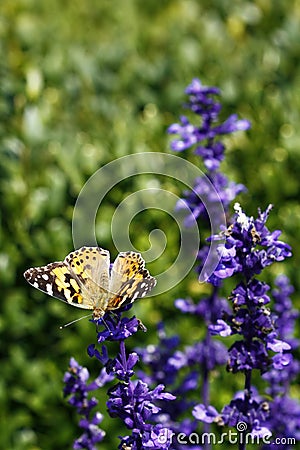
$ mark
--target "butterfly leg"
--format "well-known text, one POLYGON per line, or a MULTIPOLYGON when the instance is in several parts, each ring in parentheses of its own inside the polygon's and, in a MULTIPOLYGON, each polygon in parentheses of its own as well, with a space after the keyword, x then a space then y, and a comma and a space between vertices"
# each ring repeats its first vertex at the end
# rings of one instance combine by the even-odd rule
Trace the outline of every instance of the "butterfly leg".
POLYGON ((109 330, 110 335, 113 335, 113 333, 108 324, 104 318, 103 316, 101 319, 96 322, 96 330, 98 334, 99 330, 99 325, 102 324, 104 325, 107 330, 108 332, 109 330))

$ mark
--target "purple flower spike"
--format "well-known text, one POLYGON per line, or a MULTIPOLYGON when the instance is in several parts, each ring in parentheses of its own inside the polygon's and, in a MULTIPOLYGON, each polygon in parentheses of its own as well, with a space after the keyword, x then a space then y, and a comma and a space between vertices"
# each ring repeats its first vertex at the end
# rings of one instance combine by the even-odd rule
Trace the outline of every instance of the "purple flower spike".
POLYGON ((64 393, 65 396, 70 396, 68 402, 75 407, 78 413, 82 417, 79 422, 79 426, 85 431, 83 433, 79 438, 75 440, 73 448, 78 449, 96 450, 96 444, 104 439, 105 432, 97 426, 101 423, 103 416, 98 412, 95 413, 93 417, 91 414, 92 410, 99 402, 93 397, 88 399, 88 393, 92 390, 104 385, 110 379, 103 370, 95 381, 88 384, 89 374, 88 370, 84 367, 80 366, 74 358, 71 357, 69 371, 65 373, 64 380, 65 384, 64 393))
MULTIPOLYGON (((164 386, 159 384, 154 390, 150 391, 147 385, 141 381, 133 382, 131 380, 127 383, 119 383, 109 390, 109 399, 107 403, 108 412, 113 417, 120 417, 127 427, 128 428, 134 430, 130 440, 133 441, 135 430, 139 430, 137 439, 138 441, 145 439, 145 432, 147 437, 149 441, 149 431, 153 431, 157 428, 153 427, 147 422, 160 411, 159 407, 154 404, 158 400, 167 400, 169 401, 175 399, 173 395, 163 392, 164 386)), ((168 448, 164 442, 164 446, 157 448, 168 448)), ((142 449, 142 446, 135 447, 142 449)))
MULTIPOLYGON (((159 384, 151 391, 146 383, 140 380, 132 381, 131 378, 134 374, 134 368, 139 359, 137 353, 133 352, 126 355, 125 343, 122 339, 120 342, 120 351, 117 357, 107 362, 106 369, 109 374, 114 376, 121 381, 107 391, 109 398, 107 402, 108 411, 111 417, 119 417, 132 432, 130 436, 120 437, 121 441, 120 449, 124 445, 130 446, 137 449, 150 448, 153 443, 160 439, 160 427, 155 422, 155 418, 160 410, 156 403, 167 402, 176 398, 172 395, 164 391, 164 385, 159 384)), ((162 446, 152 448, 168 449, 170 444, 170 439, 167 437, 163 442, 162 446)), ((171 430, 164 426, 164 432, 166 436, 171 436, 171 430)))
POLYGON ((80 420, 79 426, 86 431, 79 438, 75 440, 73 447, 74 450, 81 449, 95 450, 97 447, 94 445, 101 441, 102 441, 106 433, 97 426, 103 420, 103 416, 97 412, 91 421, 84 419, 80 420))
POLYGON ((214 87, 207 87, 202 85, 199 79, 194 79, 190 85, 186 88, 186 94, 190 97, 185 107, 201 117, 201 124, 198 126, 193 126, 185 116, 180 117, 180 123, 171 125, 168 130, 168 134, 176 134, 180 137, 171 141, 171 149, 175 151, 180 152, 195 146, 195 153, 202 157, 205 167, 210 171, 214 171, 219 168, 220 163, 224 158, 224 153, 225 147, 222 142, 218 141, 218 137, 227 134, 242 130, 246 130, 250 128, 250 123, 246 120, 238 120, 237 115, 234 114, 230 116, 222 123, 216 126, 212 126, 218 121, 219 114, 221 110, 221 104, 215 101, 214 97, 220 95, 219 89, 214 87))
POLYGON ((207 210, 201 199, 204 198, 209 205, 210 216, 216 217, 219 210, 220 201, 221 202, 225 211, 227 211, 231 203, 239 193, 246 191, 245 185, 237 184, 228 180, 226 176, 218 172, 212 172, 206 176, 195 179, 193 190, 184 192, 185 198, 179 200, 176 206, 177 211, 181 209, 187 212, 187 215, 184 223, 186 227, 194 226, 194 221, 200 219, 208 223, 211 221, 207 210), (208 177, 215 189, 215 190, 208 189, 207 179, 208 177))

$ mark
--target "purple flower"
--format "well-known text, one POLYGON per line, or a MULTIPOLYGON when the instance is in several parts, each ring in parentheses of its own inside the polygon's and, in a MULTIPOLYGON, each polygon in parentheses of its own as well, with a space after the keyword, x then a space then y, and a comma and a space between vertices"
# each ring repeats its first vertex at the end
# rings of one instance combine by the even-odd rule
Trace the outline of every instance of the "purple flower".
POLYGON ((100 413, 91 413, 98 401, 89 392, 115 379, 117 383, 109 388, 107 406, 110 416, 121 419, 129 431, 128 436, 120 436, 119 450, 129 450, 183 448, 172 442, 173 434, 183 432, 188 435, 195 431, 199 420, 204 422, 204 432, 208 432, 211 423, 239 428, 239 424, 246 423, 246 430, 240 430, 240 438, 249 432, 253 436, 264 436, 272 430, 280 437, 280 427, 286 418, 276 412, 282 398, 284 415, 289 422, 291 435, 299 436, 300 403, 289 399, 288 384, 300 371, 290 352, 298 346, 292 332, 299 314, 292 309, 290 297, 292 290, 286 278, 278 278, 277 289, 272 291, 266 283, 255 278, 266 267, 291 255, 291 247, 279 240, 280 230, 271 231, 265 226, 271 207, 259 212, 257 218, 248 217, 236 203, 235 216, 231 222, 229 216, 230 205, 237 195, 246 190, 243 185, 232 182, 218 170, 225 153, 225 146, 220 138, 235 131, 246 130, 250 127, 248 120, 239 120, 235 113, 220 121, 221 104, 216 100, 221 93, 217 88, 204 86, 195 78, 185 91, 188 96, 187 109, 201 117, 195 125, 188 114, 181 117, 179 123, 170 126, 169 133, 177 135, 171 144, 172 150, 180 152, 191 148, 202 160, 208 172, 209 185, 205 176, 195 179, 193 191, 186 191, 176 208, 188 211, 184 225, 195 224, 196 220, 206 225, 212 215, 222 223, 219 205, 222 204, 230 226, 208 240, 208 244, 199 249, 198 258, 201 272, 209 250, 209 244, 218 245, 219 263, 210 278, 211 292, 195 302, 190 299, 177 299, 175 305, 184 314, 193 315, 196 336, 206 327, 203 339, 183 348, 178 335, 167 337, 162 323, 158 327, 159 342, 150 344, 145 348, 126 353, 125 340, 144 328, 138 319, 122 317, 120 311, 105 315, 98 323, 106 326, 97 333, 98 346, 93 344, 88 347, 88 356, 95 357, 104 367, 95 381, 89 381, 89 372, 72 359, 70 372, 65 375, 65 394, 70 396, 69 401, 82 416, 79 424, 83 431, 82 436, 74 442, 74 448, 94 449, 96 443, 103 439, 104 433, 99 427, 102 417, 100 413), (244 391, 239 393, 219 412, 209 404, 209 390, 211 373, 216 371, 217 366, 226 363, 228 372, 235 373, 242 372, 245 380, 244 391), (259 370, 268 386, 265 391, 269 399, 269 404, 257 395, 252 384, 254 370, 259 370), (220 287, 226 286, 225 279, 235 275, 238 279, 227 302, 220 294, 220 287), (211 335, 230 336, 231 346, 228 351, 220 340, 213 339, 211 335), (120 345, 118 356, 110 357, 108 350, 110 345, 115 346, 118 341, 120 345), (146 371, 136 370, 139 359, 148 366, 146 371), (189 416, 193 408, 193 417, 189 416))
POLYGON ((265 294, 270 288, 266 283, 253 279, 246 284, 242 282, 238 284, 236 288, 232 291, 231 298, 232 302, 235 307, 240 307, 243 305, 262 306, 268 304, 270 300, 269 296, 265 294))
MULTIPOLYGON (((242 273, 248 281, 254 276, 258 274, 266 267, 276 261, 281 261, 291 256, 291 250, 289 245, 278 240, 281 231, 270 232, 265 225, 271 207, 270 205, 264 213, 260 211, 257 220, 252 217, 247 217, 238 204, 235 205, 236 212, 235 219, 233 223, 225 234, 226 243, 219 246, 219 254, 220 258, 218 266, 214 272, 214 276, 210 281, 215 285, 215 278, 227 278, 236 273, 242 273)), ((219 240, 220 236, 216 236, 211 238, 219 240)))
POLYGON ((197 405, 193 410, 193 414, 196 419, 203 422, 208 423, 214 422, 222 426, 226 425, 231 427, 235 427, 238 431, 250 433, 254 430, 254 434, 261 432, 270 434, 270 432, 265 425, 269 416, 269 404, 253 391, 252 398, 245 397, 243 392, 238 392, 230 403, 223 408, 221 414, 212 406, 205 407, 205 406, 201 404, 197 405), (243 429, 240 428, 243 423, 243 429))
MULTIPOLYGON (((275 387, 268 390, 269 393, 279 393, 283 390, 276 386, 276 375, 281 380, 287 377, 280 377, 279 372, 294 370, 293 358, 289 352, 291 345, 280 336, 280 331, 291 338, 294 312, 287 316, 284 305, 291 306, 288 296, 291 292, 288 286, 287 280, 281 279, 278 286, 282 286, 282 292, 278 288, 273 294, 278 301, 277 314, 272 312, 267 306, 271 303, 268 293, 271 289, 267 284, 255 278, 264 268, 277 261, 281 261, 291 255, 290 247, 278 239, 281 231, 270 232, 266 226, 266 221, 271 208, 270 207, 264 212, 259 211, 258 218, 248 217, 241 209, 239 205, 235 205, 236 215, 232 224, 223 235, 226 244, 219 247, 220 261, 210 282, 215 285, 218 278, 223 280, 236 274, 244 277, 233 290, 229 298, 232 303, 232 312, 224 312, 223 317, 208 327, 212 334, 218 334, 222 336, 238 334, 241 338, 232 344, 228 352, 227 370, 233 373, 244 372, 245 376, 245 394, 240 398, 236 398, 228 405, 224 407, 221 415, 223 424, 231 426, 237 426, 238 422, 245 422, 249 431, 254 435, 261 436, 273 429, 265 407, 265 402, 258 401, 253 394, 251 386, 251 375, 253 370, 258 369, 263 374, 265 379, 275 382, 275 387)), ((201 406, 196 411, 197 417, 203 421, 208 421, 206 409, 201 406)), ((220 236, 212 238, 219 240, 220 236)), ((216 415, 215 420, 220 420, 216 415)))
POLYGON ((101 423, 103 417, 98 411, 92 416, 91 414, 92 410, 99 402, 93 397, 88 399, 88 393, 91 391, 96 389, 112 379, 107 375, 105 370, 101 371, 99 376, 94 382, 88 383, 89 377, 89 371, 84 367, 80 366, 74 358, 71 357, 69 371, 65 373, 64 378, 65 385, 64 392, 64 396, 70 396, 68 402, 77 409, 78 414, 82 416, 79 422, 79 426, 83 429, 82 435, 74 441, 73 449, 82 449, 95 450, 98 442, 102 441, 106 433, 97 426, 101 423))
POLYGON ((210 423, 217 422, 218 419, 220 419, 220 415, 216 409, 212 406, 205 407, 205 405, 201 404, 199 404, 194 407, 193 412, 193 416, 198 420, 206 423, 210 423))
POLYGON ((181 416, 194 405, 187 398, 188 393, 196 389, 199 384, 199 372, 196 370, 191 370, 184 375, 186 367, 192 367, 193 362, 188 360, 189 357, 186 352, 177 349, 180 342, 178 336, 167 337, 162 323, 158 325, 159 345, 148 345, 145 349, 139 348, 136 349, 143 361, 149 367, 146 373, 141 371, 137 372, 140 378, 151 386, 157 386, 157 384, 162 383, 173 393, 176 398, 172 402, 160 400, 161 413, 153 417, 156 422, 179 432, 184 430, 188 433, 194 431, 195 428, 188 418, 183 424, 181 416), (181 373, 182 368, 184 372, 181 373))
POLYGON ((180 123, 172 124, 167 131, 171 134, 176 134, 180 136, 171 142, 171 149, 175 151, 182 151, 191 147, 195 147, 195 154, 201 157, 208 172, 205 176, 196 179, 193 189, 184 193, 184 199, 179 200, 176 210, 182 209, 186 210, 187 214, 185 221, 185 226, 194 226, 195 220, 200 219, 210 223, 210 217, 214 217, 215 223, 219 218, 220 224, 224 222, 224 214, 218 218, 220 214, 220 202, 226 212, 230 204, 238 194, 246 190, 245 186, 229 181, 225 175, 216 171, 224 157, 225 146, 217 137, 240 130, 246 130, 250 128, 250 123, 246 120, 238 120, 236 114, 232 115, 222 123, 215 125, 218 120, 221 108, 221 104, 216 101, 214 97, 220 95, 219 88, 203 86, 199 79, 194 79, 191 84, 187 87, 186 92, 189 97, 189 102, 184 106, 201 117, 201 122, 199 126, 193 125, 185 115, 180 118, 180 123), (211 190, 211 186, 207 183, 207 177, 215 188, 211 190))
POLYGON ((157 386, 154 390, 150 391, 146 383, 138 380, 137 382, 119 383, 109 390, 109 398, 107 405, 109 414, 113 417, 117 416, 121 418, 129 429, 137 428, 141 431, 149 429, 149 424, 146 423, 152 416, 160 411, 159 407, 155 405, 155 400, 173 400, 175 397, 171 394, 163 392, 165 387, 162 384, 157 386))
POLYGON ((272 336, 273 337, 268 336, 267 340, 268 340, 267 344, 267 348, 275 352, 282 352, 285 350, 290 350, 291 348, 289 344, 283 341, 276 339, 272 336))
POLYGON ((98 427, 99 423, 102 423, 103 417, 98 411, 92 419, 93 420, 82 419, 79 421, 79 425, 85 432, 77 439, 74 442, 73 448, 76 450, 81 449, 85 449, 92 450, 96 449, 95 444, 103 440, 104 436, 105 436, 105 432, 98 427))
POLYGON ((142 440, 142 448, 148 449, 156 449, 169 448, 172 442, 172 439, 173 435, 172 431, 167 428, 165 428, 160 425, 156 425, 149 431, 144 433, 142 440))
POLYGON ((168 132, 171 134, 180 134, 182 139, 174 140, 171 144, 171 149, 175 151, 182 151, 194 145, 197 141, 197 130, 188 120, 185 116, 181 116, 181 124, 174 124, 169 127, 168 132))
MULTIPOLYGON (((107 403, 108 410, 112 417, 120 417, 128 428, 133 430, 132 436, 124 438, 120 437, 123 446, 128 441, 132 448, 140 449, 154 446, 162 437, 161 427, 153 421, 148 421, 161 410, 154 400, 165 401, 174 400, 174 395, 163 392, 164 387, 161 383, 151 391, 142 380, 132 381, 131 378, 134 374, 134 368, 139 358, 136 352, 126 354, 125 339, 136 333, 139 329, 146 330, 139 320, 135 318, 121 317, 122 311, 130 309, 130 304, 121 310, 119 310, 112 314, 106 314, 95 324, 104 324, 104 328, 98 332, 97 337, 98 344, 102 344, 100 348, 93 344, 89 345, 87 350, 90 357, 95 357, 103 366, 99 376, 93 381, 88 384, 89 374, 87 369, 81 366, 72 358, 70 364, 70 370, 64 376, 65 385, 64 394, 70 396, 68 402, 74 406, 82 417, 79 422, 79 426, 84 430, 81 436, 74 443, 74 448, 94 450, 96 443, 103 439, 105 433, 97 426, 102 420, 102 416, 99 412, 92 416, 91 412, 98 402, 94 397, 88 398, 89 391, 97 389, 116 378, 119 382, 108 390, 109 399, 107 403), (108 346, 102 343, 117 340, 120 344, 120 352, 116 357, 110 358, 108 352, 108 346)), ((167 437, 159 448, 168 449, 170 444, 171 429, 163 430, 167 437)))
POLYGON ((224 152, 225 148, 224 144, 216 139, 220 136, 237 131, 250 129, 250 122, 246 120, 238 120, 237 115, 233 114, 222 123, 218 125, 214 126, 218 119, 221 108, 221 104, 215 101, 214 96, 218 96, 221 92, 217 88, 203 86, 199 79, 194 79, 190 85, 186 88, 186 93, 189 97, 189 101, 185 106, 193 112, 201 117, 201 122, 199 126, 192 125, 186 116, 182 116, 179 123, 171 125, 167 131, 171 134, 176 134, 180 137, 171 141, 171 149, 175 151, 182 151, 195 146, 195 154, 201 156, 207 169, 212 172, 217 169, 224 157, 224 152))
POLYGON ((105 324, 105 328, 102 331, 98 332, 98 342, 100 343, 106 341, 118 341, 126 339, 136 333, 141 329, 146 330, 141 326, 141 322, 135 317, 129 318, 125 317, 121 318, 121 314, 118 310, 113 316, 110 314, 106 314, 103 319, 99 319, 105 324))
POLYGON ((272 357, 273 365, 274 369, 281 370, 285 369, 286 367, 290 365, 293 359, 291 354, 283 353, 281 352, 272 357))
POLYGON ((290 283, 288 278, 284 275, 279 275, 275 281, 276 288, 272 292, 274 300, 274 311, 273 316, 276 329, 276 336, 273 336, 270 343, 273 351, 280 351, 273 358, 273 368, 263 375, 263 378, 269 382, 269 386, 266 390, 267 394, 271 395, 275 397, 279 395, 288 395, 288 389, 290 384, 300 372, 300 366, 299 361, 293 359, 291 353, 284 353, 289 347, 294 348, 298 347, 298 340, 293 336, 296 322, 296 320, 299 316, 298 312, 292 308, 292 302, 290 296, 294 290, 290 283), (284 341, 276 339, 277 337, 285 340, 284 341))
POLYGON ((106 366, 106 369, 109 374, 114 374, 121 381, 128 382, 130 378, 134 375, 133 369, 139 359, 137 353, 133 352, 126 356, 125 345, 124 341, 120 341, 120 352, 118 356, 112 360, 109 360, 106 366))
POLYGON ((210 94, 214 94, 219 95, 221 91, 216 87, 207 86, 203 86, 199 79, 196 78, 192 80, 190 85, 186 87, 185 93, 191 95, 190 102, 191 102, 191 106, 196 105, 191 109, 195 112, 199 114, 198 105, 199 98, 201 98, 202 102, 208 106, 210 105, 214 108, 216 113, 220 111, 222 105, 218 104, 218 105, 211 99, 206 95, 210 94))
POLYGON ((209 325, 209 330, 212 335, 217 335, 217 334, 223 337, 224 337, 228 336, 232 334, 232 331, 230 327, 224 320, 218 319, 216 323, 217 324, 209 325))
POLYGON ((254 340, 249 342, 245 342, 241 340, 235 342, 230 348, 228 352, 229 358, 227 364, 227 370, 232 373, 243 372, 248 371, 254 369, 258 369, 263 372, 267 369, 270 362, 269 357, 264 344, 258 340, 254 340))
POLYGON ((106 346, 104 345, 102 346, 101 351, 101 352, 96 348, 95 344, 90 344, 87 349, 87 352, 90 357, 95 357, 104 365, 106 365, 109 360, 108 351, 106 346))

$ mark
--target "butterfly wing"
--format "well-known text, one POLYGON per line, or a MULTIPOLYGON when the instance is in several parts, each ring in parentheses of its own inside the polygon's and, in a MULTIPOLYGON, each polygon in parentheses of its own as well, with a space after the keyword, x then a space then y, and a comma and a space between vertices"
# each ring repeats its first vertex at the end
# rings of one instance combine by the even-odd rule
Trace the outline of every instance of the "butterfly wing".
POLYGON ((111 310, 119 308, 133 302, 135 299, 143 297, 155 286, 156 282, 155 278, 150 275, 147 269, 145 269, 145 262, 139 253, 133 252, 123 252, 118 255, 112 267, 109 287, 110 297, 108 303, 107 309, 111 310))
POLYGON ((93 305, 88 301, 88 297, 82 291, 82 287, 75 274, 72 273, 67 265, 63 262, 55 262, 41 267, 31 268, 25 271, 24 276, 28 283, 34 287, 51 296, 59 299, 67 303, 69 303, 80 308, 89 309, 93 309, 93 305))
POLYGON ((88 309, 94 309, 97 307, 101 309, 106 310, 108 294, 107 296, 108 284, 109 254, 107 251, 97 247, 83 247, 68 255, 63 262, 57 262, 51 263, 46 266, 28 269, 24 274, 25 279, 34 287, 50 295, 79 308, 88 309))
POLYGON ((110 256, 108 251, 98 247, 83 247, 69 254, 64 261, 76 275, 82 284, 86 285, 87 281, 92 280, 100 288, 107 292, 109 287, 109 268, 110 256))

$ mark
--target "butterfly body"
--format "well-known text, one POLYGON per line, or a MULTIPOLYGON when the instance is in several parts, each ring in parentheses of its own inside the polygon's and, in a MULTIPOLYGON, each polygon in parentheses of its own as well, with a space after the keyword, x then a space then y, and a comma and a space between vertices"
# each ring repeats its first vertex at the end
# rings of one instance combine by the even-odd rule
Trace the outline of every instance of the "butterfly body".
POLYGON ((143 297, 155 286, 156 281, 145 268, 145 262, 139 253, 133 252, 123 252, 118 255, 110 271, 110 256, 108 251, 98 247, 83 247, 72 252, 61 262, 54 262, 42 267, 31 268, 25 271, 24 277, 32 286, 50 295, 79 308, 93 310, 93 316, 95 320, 101 318, 107 311, 114 310, 133 302, 136 298, 143 297))

